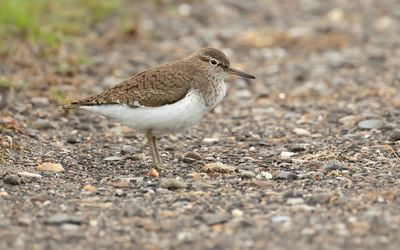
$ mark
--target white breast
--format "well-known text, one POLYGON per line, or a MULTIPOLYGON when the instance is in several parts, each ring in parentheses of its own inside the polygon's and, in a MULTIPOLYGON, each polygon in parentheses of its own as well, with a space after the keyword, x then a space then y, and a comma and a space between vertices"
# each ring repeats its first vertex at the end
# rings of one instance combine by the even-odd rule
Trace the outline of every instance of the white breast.
POLYGON ((118 104, 94 106, 82 106, 81 109, 89 110, 115 119, 140 132, 152 131, 154 135, 159 135, 169 133, 174 133, 180 131, 186 127, 196 124, 203 116, 207 112, 216 106, 220 102, 221 102, 226 92, 226 87, 223 81, 222 81, 219 87, 220 88, 219 95, 211 105, 206 105, 204 99, 196 90, 192 90, 181 100, 175 103, 158 107, 144 107, 132 108, 128 106, 118 104))

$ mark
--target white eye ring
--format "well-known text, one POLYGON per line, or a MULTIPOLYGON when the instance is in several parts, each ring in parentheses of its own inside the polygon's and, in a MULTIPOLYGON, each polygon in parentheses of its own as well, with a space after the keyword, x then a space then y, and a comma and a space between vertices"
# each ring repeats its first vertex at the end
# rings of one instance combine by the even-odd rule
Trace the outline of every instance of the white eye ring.
POLYGON ((215 59, 210 59, 209 63, 214 66, 218 65, 219 62, 215 59))

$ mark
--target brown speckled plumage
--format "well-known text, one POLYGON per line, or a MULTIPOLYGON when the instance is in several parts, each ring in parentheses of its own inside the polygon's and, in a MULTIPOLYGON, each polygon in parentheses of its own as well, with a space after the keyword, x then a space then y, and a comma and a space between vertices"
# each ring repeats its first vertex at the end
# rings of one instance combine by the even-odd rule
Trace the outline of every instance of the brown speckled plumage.
POLYGON ((72 103, 64 108, 76 108, 80 106, 86 106, 112 104, 124 104, 133 107, 145 106, 150 107, 156 107, 177 102, 183 98, 191 88, 197 89, 204 94, 206 103, 216 97, 218 89, 216 84, 223 79, 224 68, 229 68, 229 62, 225 55, 219 50, 212 48, 205 48, 198 51, 185 59, 169 63, 137 74, 128 79, 121 82, 115 86, 100 93, 72 103), (211 58, 215 58, 221 63, 221 67, 216 67, 211 71, 208 62, 211 58))

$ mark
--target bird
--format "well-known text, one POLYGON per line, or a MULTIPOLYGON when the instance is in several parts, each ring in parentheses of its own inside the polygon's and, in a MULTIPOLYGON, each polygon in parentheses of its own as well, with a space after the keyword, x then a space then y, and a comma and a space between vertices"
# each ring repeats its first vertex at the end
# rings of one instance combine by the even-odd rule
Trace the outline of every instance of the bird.
POLYGON ((90 111, 116 120, 138 132, 145 134, 149 146, 152 159, 152 164, 155 169, 164 169, 157 145, 157 138, 163 135, 177 133, 190 126, 197 124, 205 114, 214 108, 223 100, 227 88, 224 81, 226 74, 231 74, 254 80, 255 76, 249 74, 231 67, 228 58, 221 50, 210 47, 202 48, 185 58, 146 70, 133 76, 98 94, 72 102, 62 107, 66 109, 81 109, 90 111))

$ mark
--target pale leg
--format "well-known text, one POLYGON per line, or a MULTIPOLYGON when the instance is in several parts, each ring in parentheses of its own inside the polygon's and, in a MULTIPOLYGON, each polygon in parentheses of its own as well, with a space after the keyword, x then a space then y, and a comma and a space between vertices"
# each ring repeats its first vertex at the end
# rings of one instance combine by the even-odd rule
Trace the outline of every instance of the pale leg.
POLYGON ((157 144, 157 140, 156 137, 152 136, 154 137, 152 138, 155 150, 155 155, 157 163, 161 166, 162 164, 161 157, 160 159, 160 154, 158 150, 157 144))
POLYGON ((152 156, 153 164, 156 169, 163 169, 162 166, 161 160, 159 154, 156 143, 156 139, 154 135, 150 131, 146 133, 146 135, 149 145, 150 151, 152 156))

